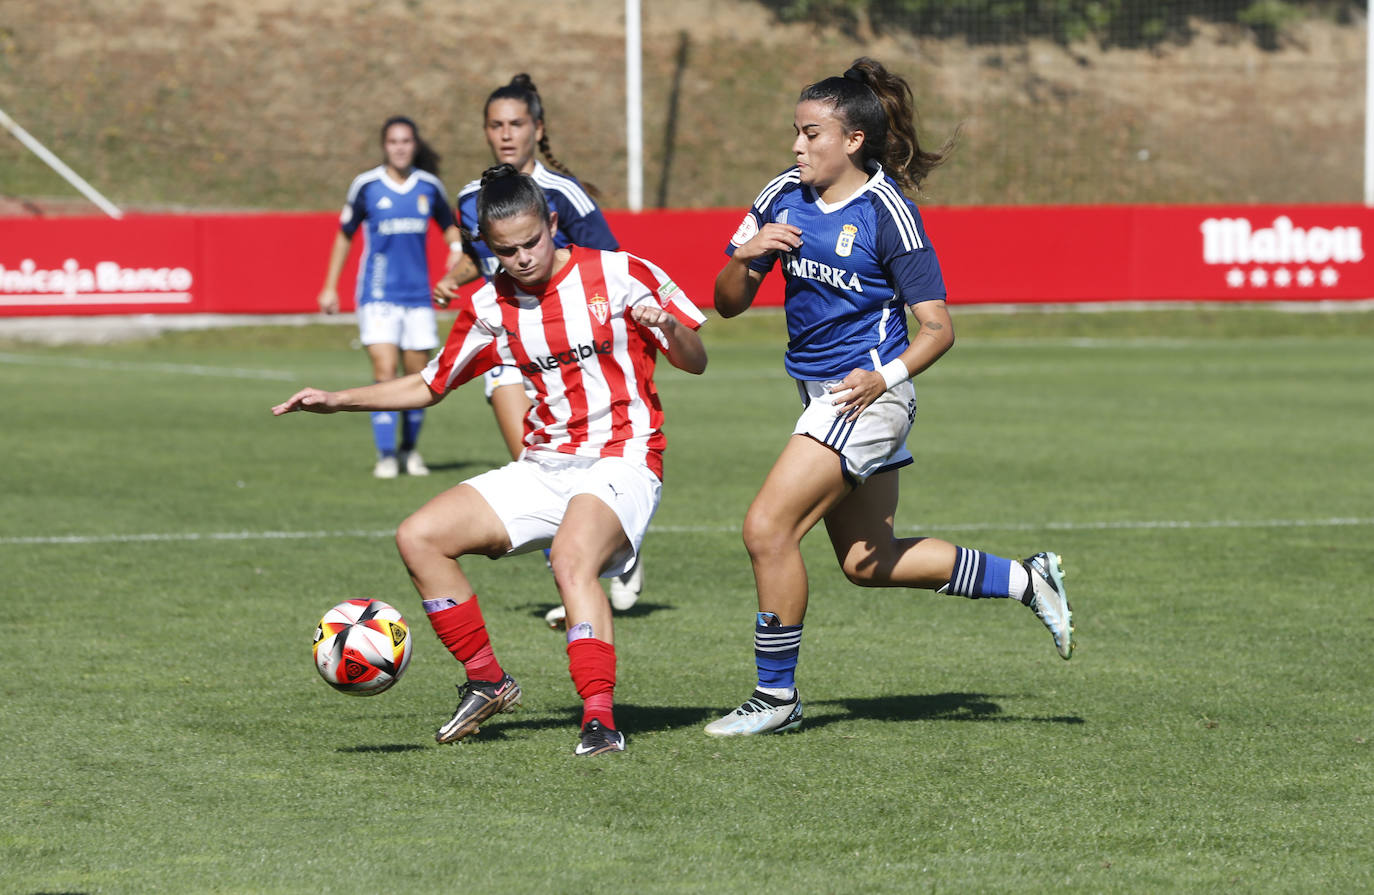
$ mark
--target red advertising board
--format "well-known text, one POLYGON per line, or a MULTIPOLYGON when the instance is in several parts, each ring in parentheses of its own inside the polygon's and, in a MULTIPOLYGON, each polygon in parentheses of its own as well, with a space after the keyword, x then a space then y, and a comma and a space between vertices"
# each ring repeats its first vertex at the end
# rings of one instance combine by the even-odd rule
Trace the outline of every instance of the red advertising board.
POLYGON ((1137 234, 1130 245, 1135 280, 1149 283, 1149 299, 1192 299, 1201 294, 1213 300, 1300 300, 1362 298, 1374 296, 1374 264, 1366 260, 1362 245, 1363 230, 1374 224, 1374 209, 1358 205, 1312 205, 1304 206, 1190 206, 1138 208, 1135 212, 1137 234))
MULTIPOLYGON (((922 212, 945 275, 951 303, 990 303, 1361 299, 1374 296, 1374 268, 1363 253, 1363 230, 1374 225, 1374 210, 1360 205, 1298 205, 1294 206, 1105 206, 924 208, 922 212)), ((0 316, 133 313, 298 313, 314 311, 336 226, 334 213, 132 216, 119 221, 92 218, 0 219, 0 316)), ((723 250, 743 214, 742 208, 606 213, 624 248, 661 265, 700 306, 709 307, 714 279, 725 259, 723 250)), ((338 286, 343 310, 351 310, 358 242, 338 286)), ((430 228, 431 272, 437 278, 447 251, 436 228, 430 228)), ((781 304, 781 277, 770 275, 756 303, 781 304)))
POLYGON ((193 218, 152 217, 119 221, 92 218, 66 219, 0 219, 0 315, 198 312, 206 310, 199 299, 201 260, 193 218))

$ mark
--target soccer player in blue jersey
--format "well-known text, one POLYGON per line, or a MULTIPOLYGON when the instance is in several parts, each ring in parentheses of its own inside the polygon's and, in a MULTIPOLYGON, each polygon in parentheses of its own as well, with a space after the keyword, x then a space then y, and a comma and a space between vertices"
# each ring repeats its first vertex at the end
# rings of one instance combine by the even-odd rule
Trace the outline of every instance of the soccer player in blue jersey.
MULTIPOLYGON (((329 260, 325 282, 318 299, 320 310, 329 315, 339 310, 337 283, 355 233, 362 227, 364 240, 355 293, 360 338, 370 357, 375 382, 397 379, 398 363, 407 375, 422 370, 438 344, 426 248, 428 226, 431 219, 442 229, 451 249, 450 262, 461 252, 461 234, 438 174, 439 157, 423 140, 414 121, 398 115, 387 120, 380 131, 384 163, 357 176, 350 185, 329 260)), ((424 415, 423 409, 400 412, 378 411, 370 415, 377 456, 373 474, 379 478, 395 478, 403 467, 409 475, 428 475, 428 470, 416 446, 424 415)))
MULTIPOLYGON (((617 252, 619 246, 594 198, 595 188, 581 183, 551 152, 542 99, 529 74, 520 73, 490 94, 484 107, 484 133, 496 164, 505 163, 528 175, 543 189, 551 211, 556 217, 555 245, 560 248, 570 245, 617 252), (536 158, 536 149, 548 165, 536 158)), ((500 269, 500 262, 482 240, 475 227, 480 180, 473 180, 461 189, 456 200, 459 222, 473 237, 467 246, 468 254, 434 287, 434 301, 444 308, 458 295, 458 287, 483 275, 489 282, 500 269)), ((500 366, 484 374, 485 391, 512 459, 518 459, 524 447, 525 419, 532 406, 523 376, 517 367, 500 366)), ((635 605, 643 586, 643 565, 638 556, 632 569, 608 582, 611 604, 620 611, 635 605)), ((545 620, 555 629, 565 625, 564 607, 560 604, 550 611, 545 620)))
POLYGON ((802 723, 802 704, 794 682, 809 591, 799 542, 821 520, 846 577, 860 586, 924 588, 972 598, 1012 598, 1030 607, 1049 629, 1060 656, 1069 659, 1074 627, 1058 555, 1045 551, 1020 562, 929 537, 896 538, 894 530, 899 468, 914 462, 904 443, 917 408, 912 379, 940 358, 955 341, 941 271, 915 206, 907 197, 952 148, 953 140, 934 153, 919 146, 910 87, 878 62, 864 56, 842 75, 808 86, 795 108, 794 166, 772 180, 758 196, 726 250, 730 257, 716 279, 714 305, 724 318, 748 309, 765 274, 781 261, 789 341, 784 361, 805 406, 790 438, 746 514, 742 535, 754 569, 758 598, 754 637, 758 684, 747 702, 705 728, 714 737, 795 730, 802 723), (917 326, 913 335, 905 320, 908 309, 917 326))

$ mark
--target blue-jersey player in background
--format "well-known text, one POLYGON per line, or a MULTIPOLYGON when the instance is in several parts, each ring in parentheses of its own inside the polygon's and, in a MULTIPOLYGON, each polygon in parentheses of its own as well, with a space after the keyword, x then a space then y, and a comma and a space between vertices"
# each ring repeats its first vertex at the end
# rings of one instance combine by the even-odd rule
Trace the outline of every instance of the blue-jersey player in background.
MULTIPOLYGON (((545 194, 551 213, 556 216, 555 246, 561 248, 570 244, 615 252, 620 248, 593 196, 596 188, 580 182, 551 152, 542 99, 529 74, 520 73, 490 94, 484 106, 484 133, 496 164, 506 163, 531 176, 545 194), (546 159, 547 166, 536 157, 536 149, 546 159)), ((481 180, 473 180, 462 188, 456 200, 460 225, 470 234, 466 256, 435 286, 434 299, 443 308, 458 295, 459 286, 483 276, 490 281, 501 268, 498 261, 477 232, 477 201, 481 180)), ((512 459, 518 459, 523 448, 525 419, 533 405, 517 367, 503 366, 489 371, 484 378, 486 394, 512 459)), ((628 609, 636 603, 643 586, 642 559, 637 555, 634 567, 609 581, 609 597, 616 610, 628 609)), ((560 628, 565 624, 564 608, 560 603, 545 616, 551 627, 560 628)))
MULTIPOLYGON (((461 252, 461 234, 438 174, 439 157, 422 139, 414 122, 398 115, 387 120, 380 131, 384 163, 357 176, 350 185, 330 257, 325 283, 318 300, 324 314, 338 312, 337 284, 354 235, 361 227, 364 239, 355 292, 360 338, 372 362, 374 382, 398 378, 398 363, 406 374, 421 371, 438 344, 426 247, 430 220, 443 230, 450 247, 450 262, 461 252)), ((416 446, 425 411, 373 412, 372 429, 377 455, 374 476, 393 479, 403 467, 412 476, 429 474, 416 446)))
POLYGON ((894 532, 899 469, 914 462, 905 444, 917 406, 912 378, 938 360, 955 341, 941 271, 916 208, 902 188, 917 189, 931 169, 943 161, 954 140, 935 153, 920 149, 910 87, 875 61, 864 56, 843 74, 806 87, 795 109, 794 167, 774 178, 757 197, 726 250, 730 256, 716 280, 714 304, 724 318, 748 309, 765 274, 779 264, 786 282, 785 308, 789 338, 784 365, 796 382, 804 409, 786 445, 747 512, 742 533, 753 567, 759 599, 753 638, 758 682, 747 702, 705 728, 711 736, 778 733, 800 727, 803 708, 794 682, 809 591, 800 546, 803 535, 822 520, 846 577, 864 587, 918 587, 969 597, 1015 598, 1030 607, 1049 629, 1061 657, 1071 657, 1073 626, 1059 556, 1045 551, 1019 562, 928 537, 898 539, 894 532), (914 336, 907 326, 908 309, 916 323, 914 336))
MULTIPOLYGON (((522 73, 490 94, 484 106, 484 132, 495 164, 506 163, 531 176, 544 191, 551 212, 557 216, 555 243, 558 248, 573 244, 589 248, 614 251, 620 248, 593 196, 594 186, 582 184, 551 152, 542 99, 529 75, 522 73), (549 163, 548 167, 535 156, 537 149, 549 163)), ((500 268, 498 261, 476 231, 476 206, 481 180, 472 180, 461 189, 455 201, 460 225, 472 237, 466 248, 471 264, 461 264, 441 280, 434 297, 441 307, 457 295, 457 287, 482 276, 491 281, 500 268)), ((514 460, 523 449, 524 421, 532 403, 527 395, 518 368, 498 367, 485 376, 485 389, 503 437, 514 460)))

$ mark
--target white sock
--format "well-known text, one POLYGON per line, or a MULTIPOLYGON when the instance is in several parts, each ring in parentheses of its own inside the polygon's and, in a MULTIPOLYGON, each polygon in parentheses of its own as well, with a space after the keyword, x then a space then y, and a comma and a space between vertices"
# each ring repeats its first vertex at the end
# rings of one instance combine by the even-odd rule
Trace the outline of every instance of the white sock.
POLYGON ((1029 577, 1024 566, 1018 561, 1013 560, 1010 565, 1008 587, 1011 598, 1021 600, 1030 584, 1029 577))
POLYGON ((785 701, 791 701, 795 695, 795 688, 773 688, 756 686, 756 690, 769 696, 785 701))

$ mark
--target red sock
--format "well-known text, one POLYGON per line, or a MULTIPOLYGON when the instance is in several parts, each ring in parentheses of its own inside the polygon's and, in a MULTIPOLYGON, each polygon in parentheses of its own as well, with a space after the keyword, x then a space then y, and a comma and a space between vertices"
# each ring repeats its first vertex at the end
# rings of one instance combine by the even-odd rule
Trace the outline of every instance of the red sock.
POLYGON ((605 728, 615 729, 613 710, 613 694, 616 678, 616 656, 613 644, 591 638, 582 638, 569 643, 567 647, 571 677, 580 697, 584 700, 582 726, 594 719, 599 720, 605 728))
POLYGON ((476 595, 466 601, 428 612, 429 621, 442 643, 464 666, 469 680, 486 681, 500 681, 505 673, 495 658, 476 595))

